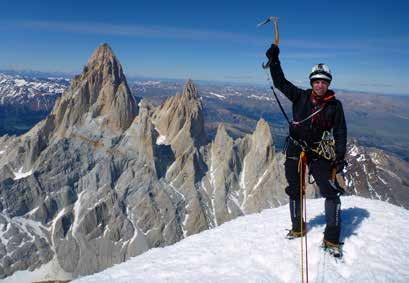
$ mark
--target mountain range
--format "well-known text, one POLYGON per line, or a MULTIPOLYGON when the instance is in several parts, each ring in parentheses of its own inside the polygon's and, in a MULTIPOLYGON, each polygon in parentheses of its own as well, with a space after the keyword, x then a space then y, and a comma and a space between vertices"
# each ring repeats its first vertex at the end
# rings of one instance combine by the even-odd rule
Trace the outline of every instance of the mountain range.
MULTIPOLYGON (((288 131, 288 127, 270 90, 267 86, 243 85, 224 83, 204 82, 200 81, 197 85, 204 106, 205 128, 209 141, 215 137, 218 125, 223 122, 229 135, 236 138, 252 133, 259 119, 263 118, 268 122, 277 148, 281 148, 288 131)), ((409 131, 408 116, 405 111, 409 106, 409 97, 349 91, 335 89, 336 95, 343 103, 348 127, 349 136, 355 139, 364 146, 382 149, 402 159, 409 161, 409 136, 405 133, 409 131)), ((6 99, 10 103, 0 104, 0 135, 9 134, 22 134, 48 115, 61 91, 68 88, 71 75, 63 77, 52 77, 46 74, 8 73, 3 76, 3 81, 0 96, 9 97, 14 93, 19 93, 23 98, 6 99), (48 88, 39 88, 35 91, 41 94, 40 98, 31 95, 26 85, 38 85, 39 80, 53 86, 48 88), (15 82, 23 80, 27 82, 19 87, 15 82)), ((139 100, 144 99, 157 106, 176 93, 182 91, 184 83, 177 80, 161 80, 134 78, 127 80, 132 94, 139 100)), ((291 106, 287 99, 282 96, 281 101, 288 114, 291 114, 291 106)))
MULTIPOLYGON (((118 59, 107 44, 102 44, 94 52, 81 73, 73 78, 65 92, 58 97, 50 113, 27 132, 19 136, 1 136, 0 144, 0 278, 4 278, 20 270, 32 270, 53 262, 56 269, 73 278, 97 272, 153 248, 173 244, 188 236, 213 228, 240 216, 283 205, 288 201, 284 191, 286 183, 283 165, 284 155, 276 151, 276 146, 269 123, 264 119, 259 119, 252 132, 236 138, 230 135, 226 124, 219 124, 213 138, 209 139, 205 125, 206 111, 201 94, 194 82, 188 79, 181 92, 156 105, 145 99, 139 101, 132 93, 118 59)), ((408 186, 409 172, 407 163, 380 150, 360 146, 357 141, 350 141, 348 153, 349 165, 339 179, 344 181, 349 193, 387 201, 409 209, 408 186)), ((308 197, 318 197, 318 189, 309 184, 308 197)))

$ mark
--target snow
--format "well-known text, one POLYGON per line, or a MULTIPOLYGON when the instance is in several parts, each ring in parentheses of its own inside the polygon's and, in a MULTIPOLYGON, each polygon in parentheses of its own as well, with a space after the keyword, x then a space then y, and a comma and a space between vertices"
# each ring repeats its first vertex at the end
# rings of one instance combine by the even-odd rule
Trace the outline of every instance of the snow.
POLYGON ((184 203, 185 202, 186 202, 185 196, 174 186, 173 182, 173 181, 169 183, 171 184, 169 184, 174 191, 180 196, 184 203))
POLYGON ((218 225, 216 214, 215 199, 216 182, 215 177, 215 173, 217 169, 217 166, 215 169, 214 163, 215 163, 213 159, 214 155, 214 147, 212 146, 211 150, 210 169, 210 183, 212 190, 212 192, 208 192, 207 188, 205 186, 203 181, 202 184, 202 185, 206 191, 207 192, 211 194, 212 215, 213 217, 214 223, 217 227, 218 225))
POLYGON ((20 87, 26 85, 27 83, 27 81, 23 79, 15 79, 14 81, 16 85, 16 86, 20 87))
POLYGON ((25 270, 23 271, 17 271, 11 276, 1 280, 2 283, 26 283, 38 281, 52 280, 56 278, 60 280, 67 280, 71 279, 71 275, 63 271, 64 270, 60 267, 56 258, 55 258, 48 263, 43 265, 39 268, 32 271, 25 270))
POLYGON ((75 239, 76 238, 76 234, 79 227, 80 219, 81 214, 80 213, 81 205, 82 207, 81 201, 85 193, 85 191, 83 191, 78 194, 77 200, 74 205, 73 212, 74 210, 74 221, 72 227, 72 235, 75 239))
POLYGON ((209 92, 209 94, 213 95, 221 99, 225 99, 226 97, 220 94, 218 94, 213 92, 209 92))
POLYGON ((63 93, 68 86, 68 82, 55 79, 51 80, 43 78, 28 77, 14 76, 5 75, 0 73, 0 104, 5 102, 4 98, 6 97, 12 99, 14 99, 7 102, 17 99, 16 103, 17 102, 25 101, 27 99, 31 99, 36 97, 49 96, 53 96, 57 94, 63 93))
POLYGON ((373 197, 373 193, 374 193, 376 197, 380 200, 381 200, 381 197, 373 187, 370 182, 368 178, 367 179, 368 191, 370 192, 372 197, 373 197))
POLYGON ((8 223, 6 224, 0 223, 0 241, 4 246, 8 246, 7 245, 9 241, 9 239, 7 239, 3 236, 7 233, 11 226, 12 225, 8 223))
POLYGON ((359 154, 359 150, 357 146, 356 145, 352 145, 354 146, 350 149, 349 155, 354 157, 358 155, 359 154))
POLYGON ((374 152, 370 153, 370 155, 371 159, 374 164, 379 165, 381 164, 381 162, 378 158, 378 156, 379 156, 377 152, 374 152))
POLYGON ((252 192, 257 189, 264 179, 264 177, 267 175, 268 171, 268 167, 263 174, 259 179, 257 183, 252 190, 252 192))
POLYGON ((265 96, 261 96, 252 94, 253 95, 248 96, 248 98, 254 98, 260 100, 265 100, 269 101, 273 99, 270 98, 265 96))
POLYGON ((240 208, 243 212, 247 199, 247 194, 245 178, 246 160, 247 155, 246 155, 243 160, 243 166, 242 171, 240 177, 240 184, 239 182, 240 187, 243 191, 243 195, 244 193, 242 204, 241 203, 240 208))
POLYGON ((15 176, 14 179, 15 180, 16 180, 28 177, 28 176, 32 175, 32 170, 25 172, 23 172, 23 167, 21 167, 18 172, 13 172, 15 176))
MULTIPOLYGON (((61 218, 66 213, 66 209, 64 207, 57 215, 53 220, 51 224, 50 229, 51 234, 55 234, 54 233, 55 226, 59 218, 61 218)), ((51 246, 54 246, 54 243, 51 244, 53 245, 51 246)), ((51 237, 52 241, 53 243, 53 237, 52 239, 51 237)))
POLYGON ((366 161, 365 155, 364 154, 360 154, 360 155, 357 159, 358 162, 362 162, 366 161))
POLYGON ((391 176, 397 179, 398 179, 399 182, 402 182, 402 179, 395 173, 387 169, 380 166, 377 166, 377 169, 381 170, 387 173, 391 176))
POLYGON ((2 150, 1 149, 0 154, 4 154, 5 152, 6 151, 2 150))
POLYGON ((167 145, 171 144, 167 141, 167 136, 161 134, 159 130, 155 126, 155 129, 159 135, 156 141, 156 144, 159 145, 167 145))
POLYGON ((379 176, 378 177, 378 178, 382 183, 386 185, 387 183, 384 179, 379 176))
MULTIPOLYGON (((197 283, 216 282, 300 282, 300 240, 285 240, 285 229, 289 227, 288 205, 277 208, 264 210, 260 213, 237 218, 218 227, 189 237, 171 246, 152 249, 141 255, 96 274, 78 279, 72 282, 119 282, 193 282, 197 283)), ((405 246, 409 239, 407 224, 409 211, 385 202, 352 196, 342 198, 342 207, 341 218, 343 227, 341 237, 344 242, 344 261, 340 262, 322 252, 320 246, 325 225, 325 217, 323 213, 324 199, 307 200, 307 206, 309 230, 308 239, 309 281, 314 282, 365 282, 409 282, 409 249, 405 246)))
POLYGON ((19 228, 23 231, 33 240, 34 240, 33 233, 31 232, 33 232, 38 236, 43 238, 47 238, 47 236, 45 232, 48 228, 41 224, 41 222, 35 221, 22 217, 14 217, 13 220, 15 224, 18 224, 19 228))
POLYGON ((161 135, 157 138, 156 143, 158 145, 163 145, 161 144, 167 145, 166 138, 166 136, 162 135, 161 135))
POLYGON ((150 81, 134 81, 135 86, 136 85, 145 86, 155 86, 160 85, 161 82, 159 81, 154 81, 148 80, 150 81))
MULTIPOLYGON (((134 233, 131 239, 129 240, 128 240, 130 244, 134 242, 137 238, 139 232, 138 232, 139 230, 135 221, 134 220, 134 213, 130 211, 128 207, 126 208, 127 212, 128 218, 132 225, 134 230, 134 233)), ((124 246, 126 243, 125 241, 124 246)), ((105 235, 104 236, 105 238, 105 235)))

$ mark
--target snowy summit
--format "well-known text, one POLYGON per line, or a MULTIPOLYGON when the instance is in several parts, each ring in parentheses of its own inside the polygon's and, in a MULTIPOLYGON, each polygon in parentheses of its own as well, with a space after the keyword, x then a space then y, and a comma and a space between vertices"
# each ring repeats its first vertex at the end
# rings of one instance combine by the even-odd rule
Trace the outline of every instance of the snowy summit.
MULTIPOLYGON (((301 282, 300 239, 290 240, 285 239, 286 229, 290 227, 288 205, 277 208, 265 210, 261 213, 237 218, 216 228, 189 237, 171 246, 153 249, 124 263, 109 268, 102 272, 81 278, 72 282, 204 282, 301 282)), ((342 229, 341 240, 345 242, 343 260, 337 262, 334 258, 323 252, 320 246, 322 240, 325 223, 324 209, 324 199, 307 200, 308 244, 308 270, 310 282, 409 282, 409 250, 406 245, 409 241, 407 222, 409 218, 409 211, 384 202, 354 196, 342 197, 342 229)))

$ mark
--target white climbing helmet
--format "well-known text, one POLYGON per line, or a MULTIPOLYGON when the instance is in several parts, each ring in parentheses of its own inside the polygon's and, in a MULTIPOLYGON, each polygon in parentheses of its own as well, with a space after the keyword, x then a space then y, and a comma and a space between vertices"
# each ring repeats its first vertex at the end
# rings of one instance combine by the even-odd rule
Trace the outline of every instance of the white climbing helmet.
POLYGON ((319 64, 314 65, 309 76, 310 81, 311 85, 315 80, 324 80, 328 82, 329 83, 331 83, 332 77, 331 72, 329 68, 326 64, 321 63, 319 64))

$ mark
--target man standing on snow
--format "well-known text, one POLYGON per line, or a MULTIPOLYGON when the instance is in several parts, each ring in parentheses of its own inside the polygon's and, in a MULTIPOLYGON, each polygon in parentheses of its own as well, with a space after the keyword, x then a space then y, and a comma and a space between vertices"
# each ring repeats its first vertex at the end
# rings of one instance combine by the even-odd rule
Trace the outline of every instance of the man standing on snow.
POLYGON ((320 189, 320 193, 325 199, 325 213, 326 225, 323 242, 323 246, 336 256, 341 256, 340 243, 340 191, 335 188, 340 186, 336 181, 331 183, 331 172, 334 167, 338 174, 343 168, 345 163, 344 158, 346 150, 347 129, 341 102, 335 98, 335 93, 328 89, 332 79, 331 71, 326 64, 318 64, 314 66, 309 77, 312 89, 303 90, 295 86, 286 79, 282 70, 278 56, 280 51, 277 45, 273 44, 266 52, 270 65, 270 70, 274 85, 278 89, 292 102, 293 120, 290 125, 285 164, 285 172, 288 183, 286 190, 290 200, 290 211, 292 228, 286 237, 290 239, 303 236, 306 232, 300 209, 300 176, 298 169, 300 154, 302 150, 301 145, 305 145, 309 170, 320 189), (307 149, 315 149, 322 138, 325 131, 332 132, 335 142, 335 160, 329 161, 313 151, 307 149), (304 232, 300 230, 303 225, 304 232))

